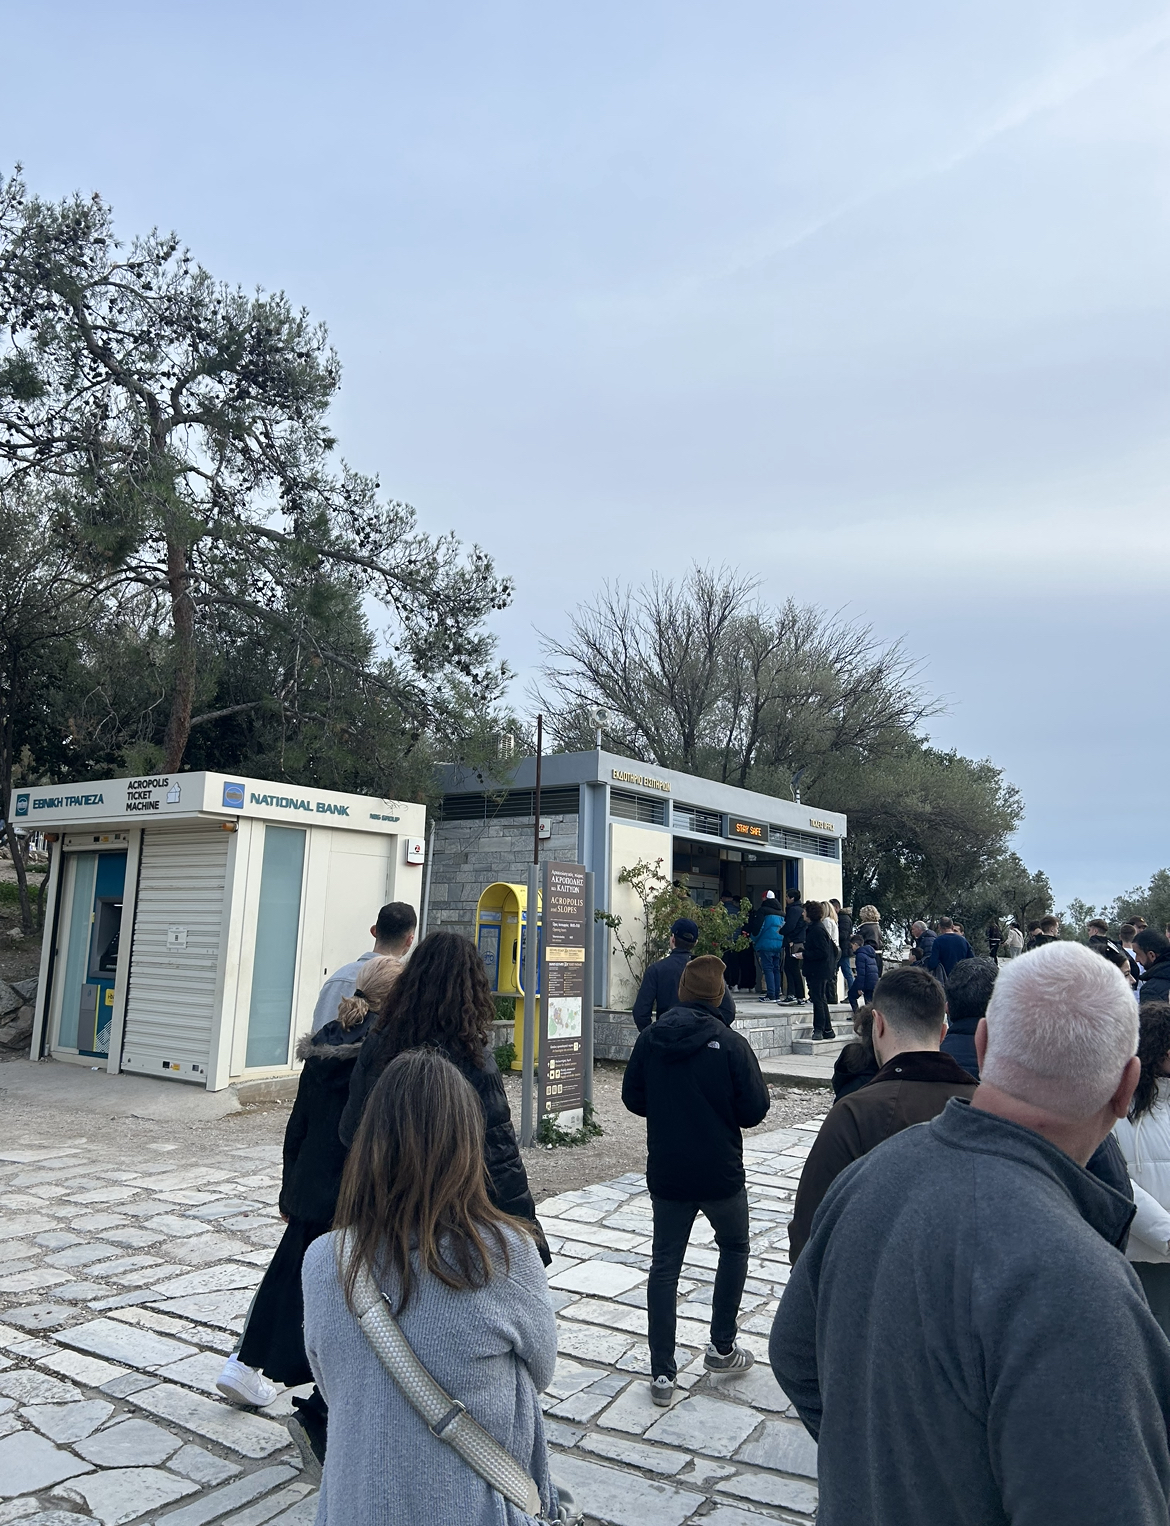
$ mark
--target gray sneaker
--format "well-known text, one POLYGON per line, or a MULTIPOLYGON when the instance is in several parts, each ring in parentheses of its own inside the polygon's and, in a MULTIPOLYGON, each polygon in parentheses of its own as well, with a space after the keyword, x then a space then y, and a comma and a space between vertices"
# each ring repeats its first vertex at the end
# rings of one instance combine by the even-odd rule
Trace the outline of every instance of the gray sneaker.
POLYGON ((754 1355, 745 1349, 735 1345, 729 1354, 720 1354, 713 1344, 707 1344, 704 1356, 704 1366, 709 1372, 724 1373, 740 1373, 745 1372, 754 1365, 754 1355))
POLYGON ((316 1485, 321 1485, 324 1458, 322 1450, 319 1456, 319 1444, 313 1436, 298 1414, 294 1413, 285 1419, 285 1425, 300 1454, 305 1475, 316 1485))
POLYGON ((655 1377, 650 1385, 652 1402, 661 1407, 668 1407, 672 1401, 675 1385, 673 1380, 665 1376, 655 1377))

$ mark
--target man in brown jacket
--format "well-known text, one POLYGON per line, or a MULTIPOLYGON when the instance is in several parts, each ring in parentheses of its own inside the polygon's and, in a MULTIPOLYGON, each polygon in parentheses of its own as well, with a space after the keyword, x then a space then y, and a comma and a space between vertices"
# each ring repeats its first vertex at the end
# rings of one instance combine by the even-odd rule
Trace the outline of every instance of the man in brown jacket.
POLYGON ((789 1228, 790 1261, 794 1263, 810 1237, 813 1217, 831 1183, 845 1168, 891 1136, 912 1125, 929 1121, 942 1112, 950 1097, 972 1098, 978 1083, 948 1055, 938 1052, 946 1030, 946 998, 940 983, 921 966, 913 965, 890 971, 879 981, 874 993, 873 1046, 881 1068, 869 1084, 841 1098, 830 1111, 805 1163, 789 1228))

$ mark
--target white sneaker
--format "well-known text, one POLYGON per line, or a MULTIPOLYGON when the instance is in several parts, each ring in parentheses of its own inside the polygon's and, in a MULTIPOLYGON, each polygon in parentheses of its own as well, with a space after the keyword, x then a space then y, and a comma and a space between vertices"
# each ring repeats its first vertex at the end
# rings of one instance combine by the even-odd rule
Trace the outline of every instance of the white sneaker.
POLYGON ((218 1391, 231 1403, 239 1407, 263 1408, 275 1400, 280 1390, 278 1386, 270 1381, 261 1373, 240 1362, 233 1354, 228 1359, 215 1385, 218 1391))

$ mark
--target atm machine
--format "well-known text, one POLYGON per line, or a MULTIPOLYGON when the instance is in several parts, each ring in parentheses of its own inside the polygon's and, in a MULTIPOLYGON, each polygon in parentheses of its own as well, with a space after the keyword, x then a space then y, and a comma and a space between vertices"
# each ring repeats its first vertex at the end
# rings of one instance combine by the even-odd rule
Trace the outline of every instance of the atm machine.
POLYGON ((72 852, 66 856, 66 882, 60 905, 63 922, 58 946, 64 965, 62 978, 55 982, 53 1020, 55 1047, 76 1050, 78 1055, 99 1058, 108 1057, 127 862, 126 849, 110 851, 72 852))

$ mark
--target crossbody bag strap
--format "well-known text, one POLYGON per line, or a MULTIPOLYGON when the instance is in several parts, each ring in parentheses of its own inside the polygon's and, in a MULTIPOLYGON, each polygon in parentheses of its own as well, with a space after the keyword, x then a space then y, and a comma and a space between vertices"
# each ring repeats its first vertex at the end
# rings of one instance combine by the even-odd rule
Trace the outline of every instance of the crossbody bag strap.
MULTIPOLYGON (((401 1392, 436 1437, 452 1447, 480 1477, 522 1511, 539 1518, 542 1503, 536 1483, 515 1458, 468 1413, 464 1406, 445 1391, 416 1355, 366 1266, 361 1266, 354 1284, 354 1310, 364 1335, 401 1392)), ((342 1276, 346 1275, 351 1249, 348 1234, 342 1252, 342 1276)))

